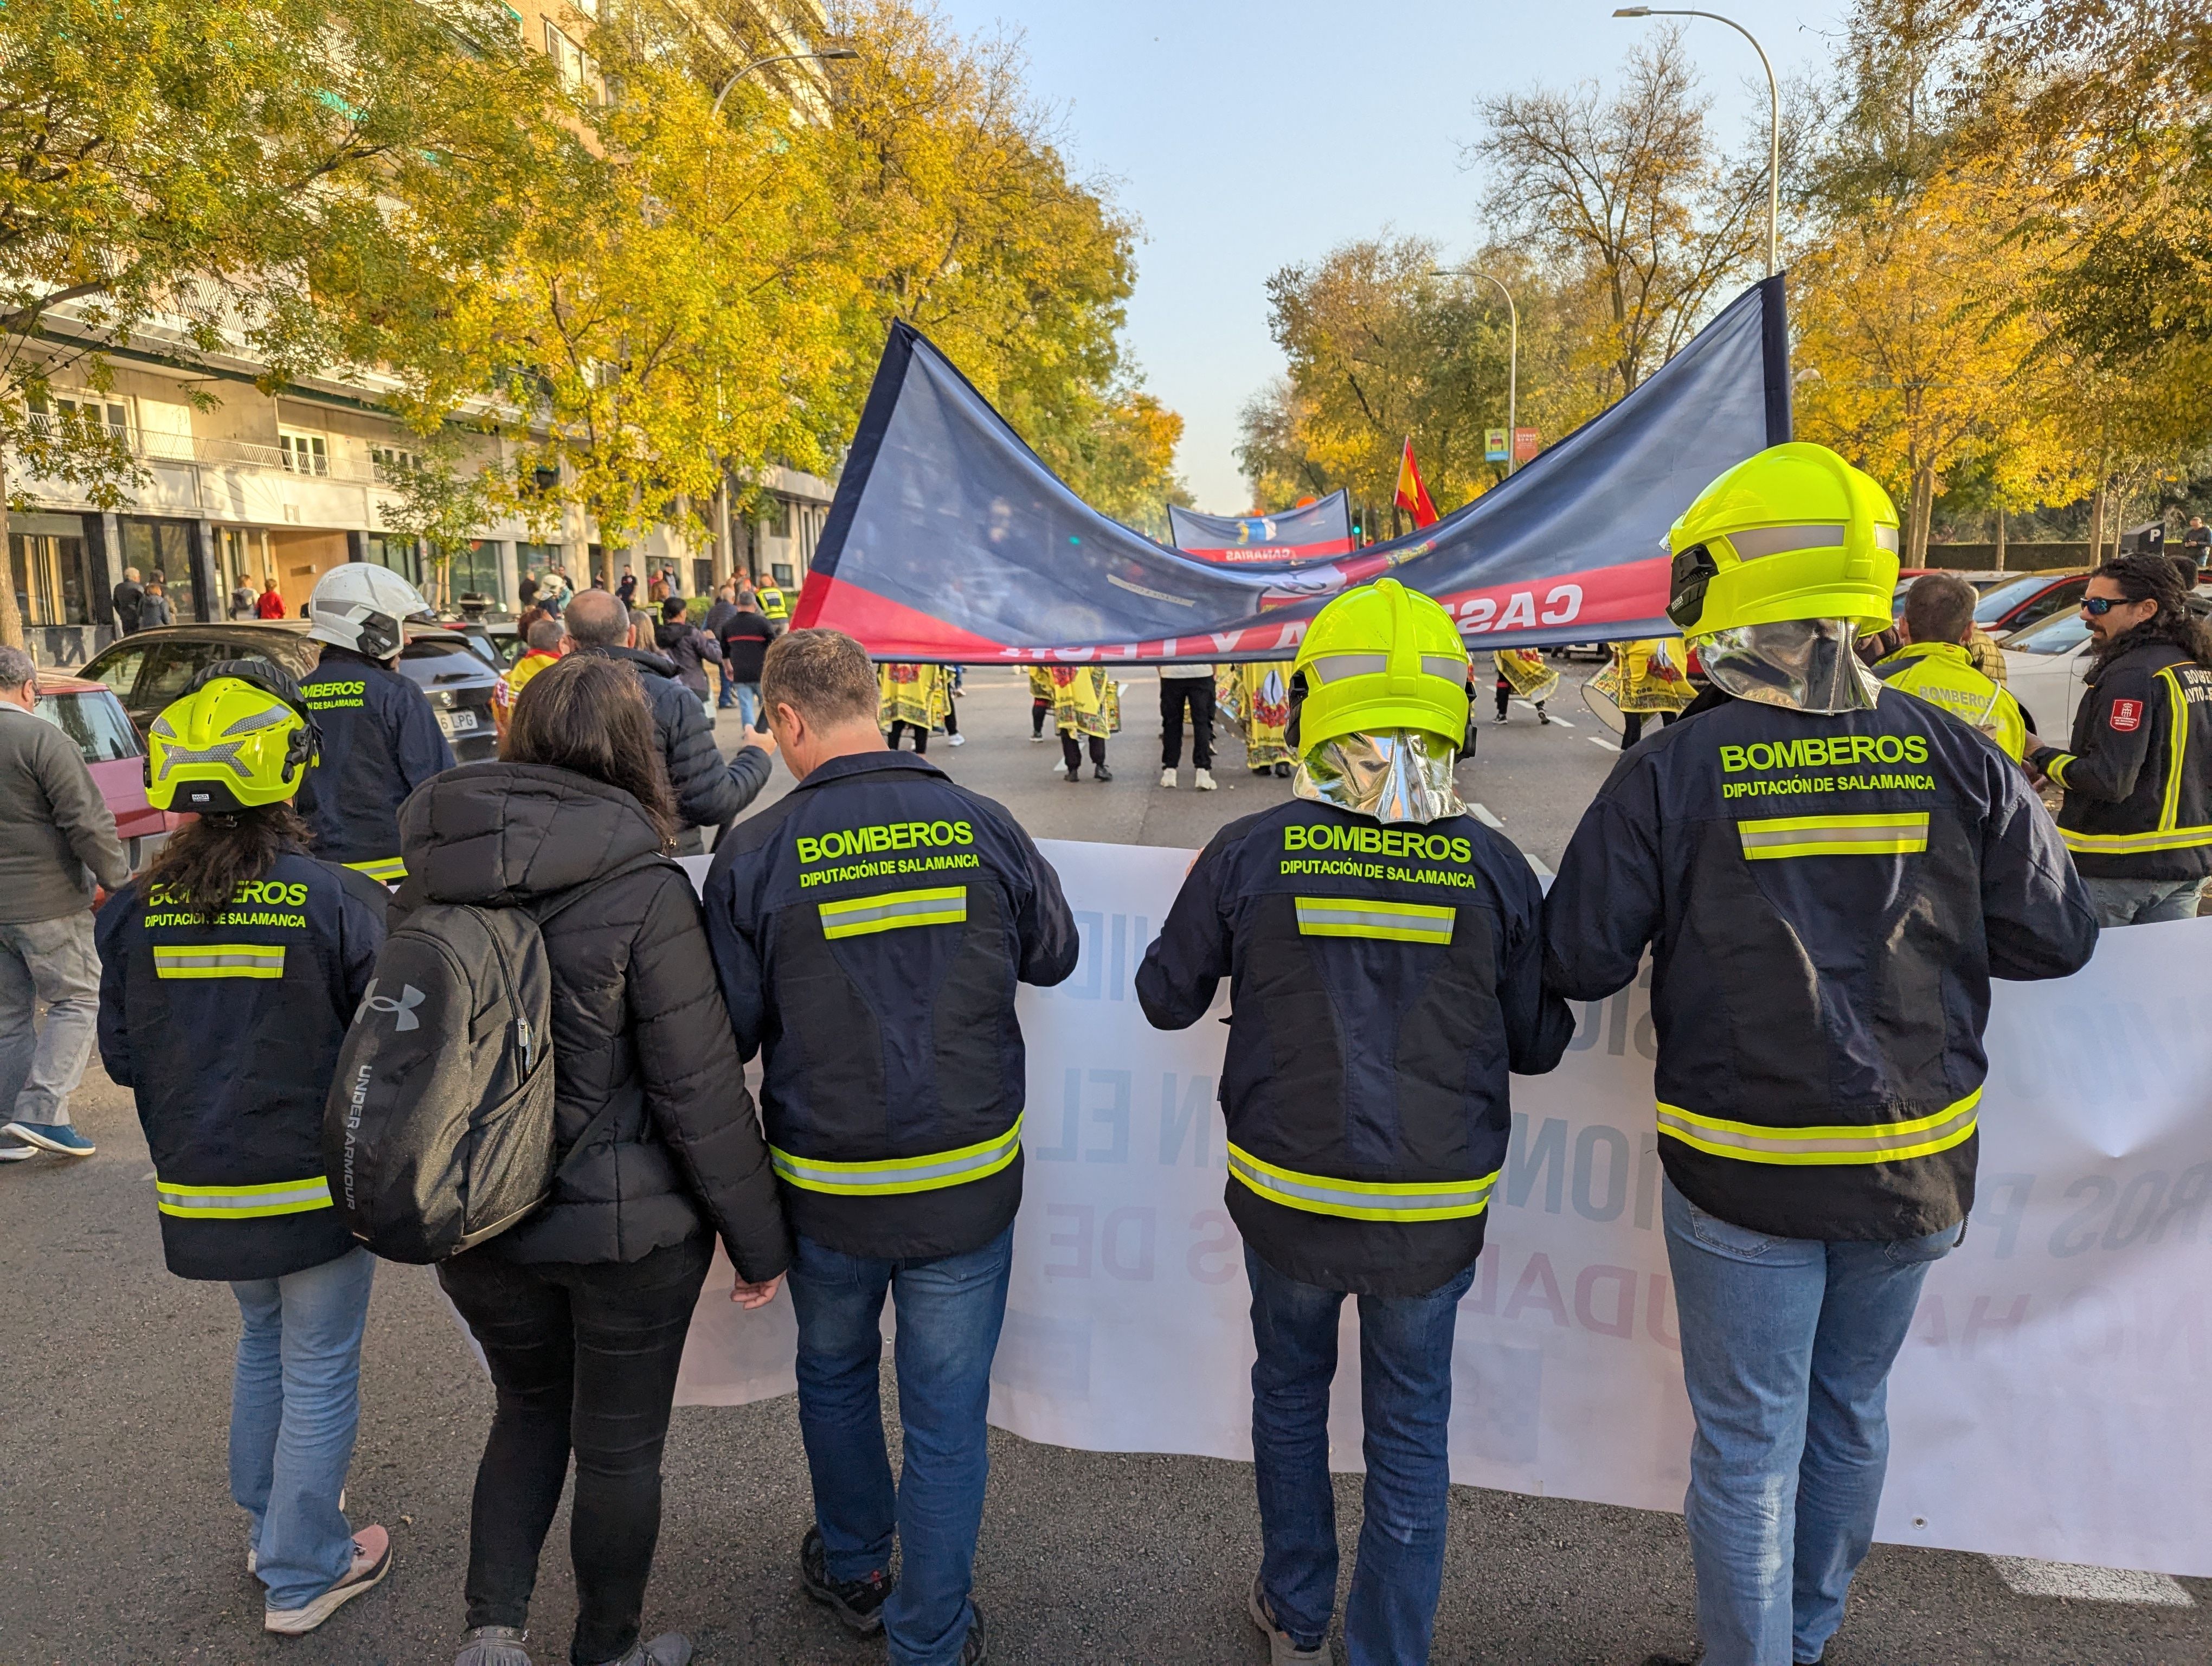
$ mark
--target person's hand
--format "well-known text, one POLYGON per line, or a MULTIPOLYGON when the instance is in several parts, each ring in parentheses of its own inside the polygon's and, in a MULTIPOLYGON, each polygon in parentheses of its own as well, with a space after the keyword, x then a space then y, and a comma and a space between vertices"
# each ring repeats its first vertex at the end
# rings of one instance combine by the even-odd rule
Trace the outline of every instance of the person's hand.
POLYGON ((781 1286, 782 1275, 779 1274, 763 1283, 747 1283, 740 1278, 733 1285, 730 1298, 745 1310, 754 1310, 769 1304, 774 1299, 781 1286))
POLYGON ((764 727, 746 731, 746 744, 762 750, 772 758, 777 756, 779 750, 778 744, 772 731, 764 727))

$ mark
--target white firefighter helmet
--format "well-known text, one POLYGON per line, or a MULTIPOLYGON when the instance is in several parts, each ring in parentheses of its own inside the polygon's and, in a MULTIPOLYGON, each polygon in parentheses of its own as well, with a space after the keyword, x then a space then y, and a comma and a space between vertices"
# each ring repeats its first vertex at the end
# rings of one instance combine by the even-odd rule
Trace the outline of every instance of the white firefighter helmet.
POLYGON ((381 565, 350 561, 324 574, 315 585, 309 604, 310 639, 356 651, 373 659, 387 660, 398 655, 404 644, 401 622, 434 623, 435 616, 416 587, 381 565))

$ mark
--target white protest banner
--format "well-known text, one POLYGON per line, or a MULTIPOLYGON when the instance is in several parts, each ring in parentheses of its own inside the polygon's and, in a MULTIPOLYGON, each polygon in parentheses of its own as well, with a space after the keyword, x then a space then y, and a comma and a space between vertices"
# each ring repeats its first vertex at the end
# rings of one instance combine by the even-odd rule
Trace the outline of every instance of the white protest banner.
MULTIPOLYGON (((1964 1244, 1934 1268, 1890 1389, 1893 1449, 1878 1535, 1886 1541, 2212 1576, 2212 921, 2136 927, 2106 934, 2090 968, 2060 983, 1996 986, 1982 1119, 1979 1200, 1964 1244)), ((1228 1004, 1178 1035, 1150 1030, 1133 999, 1133 974, 1191 860, 1188 851, 1048 842, 1083 933, 1084 956, 1067 984, 1021 995, 1029 1066, 1025 1189, 1006 1329, 994 1367, 994 1422, 1030 1438, 1079 1448, 1249 1457, 1249 1298, 1241 1243, 1223 1207, 1224 1135, 1215 1097, 1228 1004)), ((1466 1484, 1661 1510, 1680 1510, 1691 1432, 1658 1202, 1648 997, 1634 989, 1577 1007, 1578 1033, 1558 1072, 1514 1082, 1514 1137, 1476 1280, 1460 1312, 1450 1438, 1453 1479, 1466 1484)), ((719 1268, 701 1302, 678 1395, 684 1403, 733 1404, 791 1389, 793 1328, 787 1299, 751 1316, 732 1308, 719 1268)), ((1348 1303, 1331 1426, 1335 1464, 1360 1464, 1355 1304, 1348 1303)))

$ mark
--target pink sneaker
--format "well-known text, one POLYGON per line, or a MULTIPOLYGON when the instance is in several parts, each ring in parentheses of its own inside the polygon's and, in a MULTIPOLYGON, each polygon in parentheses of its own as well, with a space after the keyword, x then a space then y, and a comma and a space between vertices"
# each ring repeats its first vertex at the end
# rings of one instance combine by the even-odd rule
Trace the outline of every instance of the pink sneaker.
POLYGON ((389 1572, 392 1560, 388 1532, 380 1525, 372 1525, 353 1534, 353 1562, 348 1572, 336 1584, 301 1608, 290 1610, 264 1609, 264 1631, 283 1635, 303 1635, 316 1629, 344 1603, 377 1584, 389 1572))

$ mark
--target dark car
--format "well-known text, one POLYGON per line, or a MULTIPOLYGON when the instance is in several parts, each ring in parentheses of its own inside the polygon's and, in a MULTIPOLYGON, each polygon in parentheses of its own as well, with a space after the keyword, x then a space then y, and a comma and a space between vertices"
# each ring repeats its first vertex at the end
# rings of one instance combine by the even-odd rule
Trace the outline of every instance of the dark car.
POLYGON ((182 818, 151 806, 145 791, 143 751, 140 738, 113 691, 95 680, 41 671, 37 680, 36 715, 61 729, 78 747, 114 821, 134 872, 139 870, 182 818))
MULTIPOLYGON (((112 688, 141 733, 162 708, 185 694, 199 672, 211 663, 231 659, 262 660, 279 666, 296 678, 308 674, 319 660, 320 644, 307 638, 305 620, 201 623, 162 627, 132 634, 89 661, 81 674, 112 688)), ((460 633, 441 627, 410 628, 398 670, 424 690, 460 762, 495 757, 497 744, 491 713, 491 695, 499 677, 460 633)))

